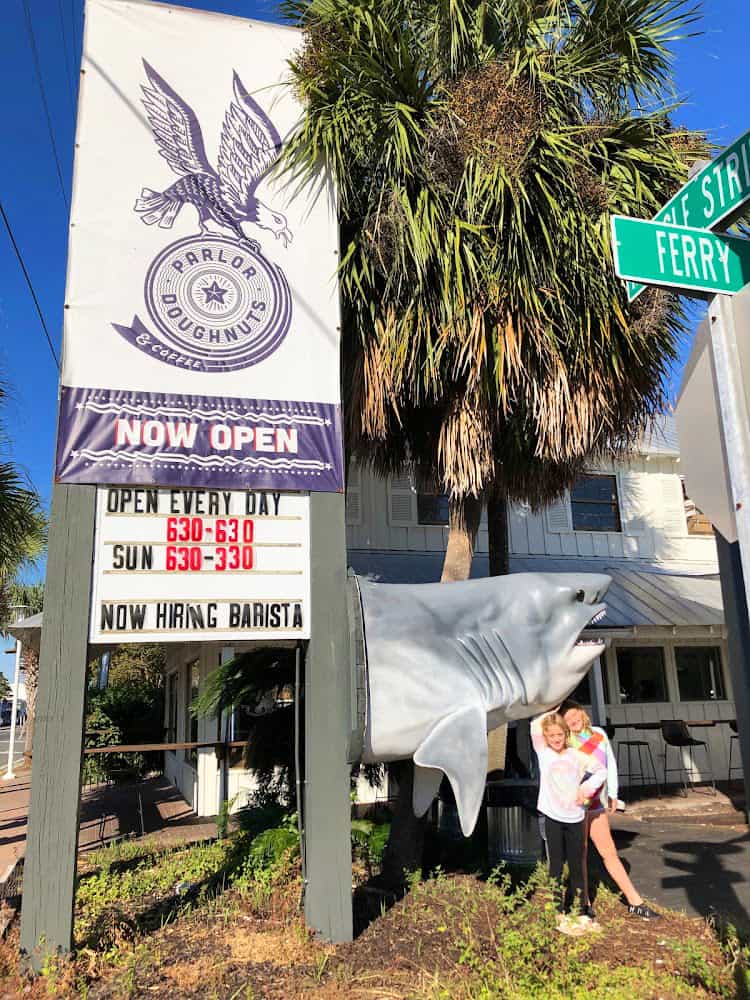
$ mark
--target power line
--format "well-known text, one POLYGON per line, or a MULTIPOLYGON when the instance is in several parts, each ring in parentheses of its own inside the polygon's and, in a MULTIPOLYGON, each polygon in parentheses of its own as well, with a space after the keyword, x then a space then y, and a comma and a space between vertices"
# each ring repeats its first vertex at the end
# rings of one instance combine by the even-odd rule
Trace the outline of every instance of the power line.
POLYGON ((0 200, 0 212, 18 261, 23 273, 38 314, 41 325, 56 366, 59 370, 59 360, 48 330, 41 307, 20 250, 16 241, 8 217, 0 200))
POLYGON ((63 0, 58 0, 58 10, 63 51, 64 55, 65 68, 68 82, 68 89, 70 100, 72 118, 75 125, 75 107, 71 72, 68 48, 68 43, 63 10, 63 0))
POLYGON ((72 31, 72 42, 73 64, 75 68, 78 49, 78 45, 76 27, 76 23, 75 6, 76 0, 70 0, 70 12, 72 31))
POLYGON ((32 52, 36 74, 46 119, 49 136, 57 171, 61 191, 66 210, 69 210, 68 201, 64 183, 48 105, 43 80, 39 58, 34 35, 28 0, 23 0, 23 5, 25 16, 27 32, 32 52))

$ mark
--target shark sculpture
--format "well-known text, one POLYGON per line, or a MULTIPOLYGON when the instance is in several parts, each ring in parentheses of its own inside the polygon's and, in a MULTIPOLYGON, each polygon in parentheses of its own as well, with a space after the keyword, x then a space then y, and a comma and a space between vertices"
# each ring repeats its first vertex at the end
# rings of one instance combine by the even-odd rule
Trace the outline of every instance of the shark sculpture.
POLYGON ((369 763, 413 758, 415 765, 413 804, 416 815, 425 814, 446 774, 454 791, 462 832, 468 837, 475 825, 485 788, 487 761, 487 732, 509 721, 530 717, 556 705, 572 692, 604 648, 602 641, 582 639, 582 631, 602 618, 607 608, 601 601, 611 581, 606 575, 525 573, 446 584, 389 585, 359 580, 366 652, 367 702, 362 760, 369 763))

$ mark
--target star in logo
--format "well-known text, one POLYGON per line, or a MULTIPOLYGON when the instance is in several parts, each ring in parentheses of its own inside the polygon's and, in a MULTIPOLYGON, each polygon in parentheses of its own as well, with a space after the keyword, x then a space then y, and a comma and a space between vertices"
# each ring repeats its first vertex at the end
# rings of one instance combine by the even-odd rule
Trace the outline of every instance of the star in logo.
POLYGON ((212 301, 224 306, 224 296, 230 291, 226 288, 222 288, 215 279, 214 279, 211 285, 204 286, 201 290, 205 296, 205 305, 209 305, 212 301))

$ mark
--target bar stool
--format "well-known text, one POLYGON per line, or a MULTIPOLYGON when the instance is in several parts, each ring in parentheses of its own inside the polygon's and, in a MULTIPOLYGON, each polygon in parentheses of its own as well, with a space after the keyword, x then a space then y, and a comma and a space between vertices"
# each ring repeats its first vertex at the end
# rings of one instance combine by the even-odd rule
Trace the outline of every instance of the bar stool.
POLYGON ((693 784, 692 779, 685 768, 682 753, 683 748, 688 747, 690 760, 689 771, 691 776, 695 768, 693 753, 693 747, 702 747, 706 755, 707 764, 711 777, 711 782, 714 796, 716 792, 715 779, 709 749, 707 742, 695 739, 691 734, 684 720, 667 720, 661 722, 662 735, 665 742, 664 783, 667 784, 667 773, 681 772, 683 788, 686 796, 688 792, 688 783, 693 784), (667 766, 669 747, 675 747, 678 751, 679 765, 670 769, 667 766))
POLYGON ((730 738, 729 764, 728 773, 728 783, 731 783, 732 773, 734 771, 742 771, 742 764, 733 765, 733 752, 735 744, 738 740, 738 726, 736 720, 729 721, 729 725, 733 733, 730 738))
POLYGON ((629 786, 633 784, 632 778, 639 777, 641 786, 645 787, 648 781, 643 765, 642 751, 645 751, 653 776, 653 782, 656 789, 657 796, 660 797, 660 789, 656 770, 649 742, 644 739, 633 738, 633 739, 618 740, 617 749, 617 763, 618 773, 621 778, 627 778, 629 786), (627 747, 627 760, 628 764, 627 771, 622 770, 620 762, 620 754, 623 747, 627 747), (639 770, 635 772, 632 767, 635 762, 635 752, 637 750, 639 770), (633 759, 631 764, 631 752, 633 752, 633 759))

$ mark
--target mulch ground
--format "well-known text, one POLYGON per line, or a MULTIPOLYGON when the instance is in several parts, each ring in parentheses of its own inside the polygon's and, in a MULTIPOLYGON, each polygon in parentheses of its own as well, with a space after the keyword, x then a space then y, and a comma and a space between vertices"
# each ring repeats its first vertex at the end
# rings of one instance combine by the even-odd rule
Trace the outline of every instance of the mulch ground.
MULTIPOLYGON (((43 980, 21 980, 16 973, 18 939, 16 927, 0 949, 0 998, 82 997, 99 1000, 165 996, 172 1000, 345 1000, 398 1000, 427 995, 430 984, 442 984, 451 998, 464 995, 460 987, 473 972, 459 960, 468 939, 479 961, 492 961, 509 918, 497 896, 479 878, 457 874, 425 882, 374 920, 353 943, 335 946, 314 941, 296 911, 295 891, 259 915, 245 899, 228 892, 222 899, 182 917, 123 950, 116 961, 83 950, 73 962, 61 964, 43 980)), ((663 998, 743 996, 728 987, 727 961, 711 928, 703 921, 671 912, 653 924, 631 918, 613 896, 603 895, 597 909, 603 933, 570 942, 570 948, 586 947, 589 960, 676 974, 686 989, 671 993, 660 986, 653 994, 638 992, 637 997, 663 998), (685 958, 676 942, 700 942, 701 964, 696 973, 695 949, 685 958)))

